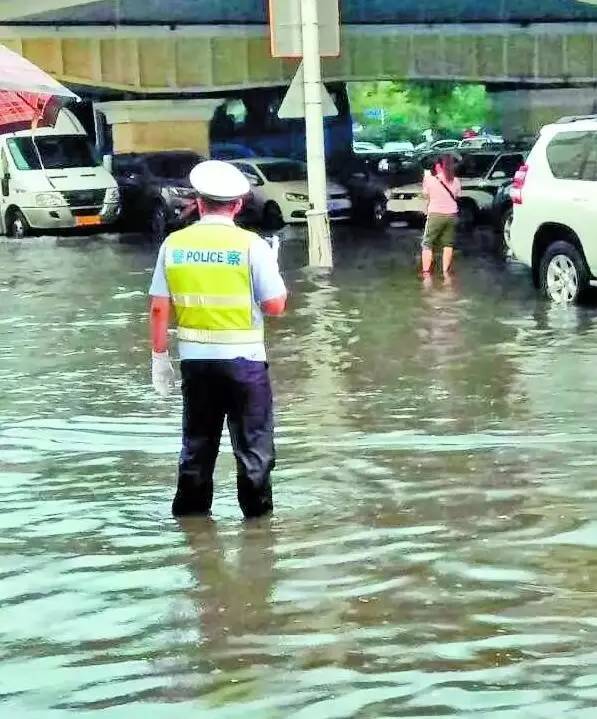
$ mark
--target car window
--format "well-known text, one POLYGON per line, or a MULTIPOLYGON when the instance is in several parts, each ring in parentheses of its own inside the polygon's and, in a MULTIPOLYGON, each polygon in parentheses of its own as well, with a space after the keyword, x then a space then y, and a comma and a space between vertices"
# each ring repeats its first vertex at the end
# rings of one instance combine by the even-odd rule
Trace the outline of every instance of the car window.
POLYGON ((483 177, 486 175, 495 161, 497 154, 476 154, 466 155, 456 168, 456 175, 460 178, 469 178, 471 179, 483 177))
POLYGON ((558 179, 588 179, 585 174, 589 168, 589 161, 597 139, 597 132, 582 132, 563 132, 555 136, 547 146, 547 159, 553 175, 558 179))
POLYGON ((81 135, 65 135, 61 136, 42 135, 35 137, 34 141, 43 165, 45 169, 54 169, 58 170, 72 168, 98 167, 100 163, 97 155, 87 136, 81 135))
POLYGON ((253 166, 249 164, 241 163, 235 163, 237 167, 243 174, 253 176, 258 176, 257 172, 253 166))
POLYGON ((30 137, 20 137, 7 140, 7 146, 9 151, 18 170, 41 170, 41 165, 39 156, 30 137))
POLYGON ((147 157, 147 165, 152 175, 159 178, 187 180, 193 168, 203 160, 199 155, 187 154, 173 154, 158 155, 147 157))
POLYGON ((590 133, 593 137, 589 145, 589 150, 587 154, 582 172, 582 180, 597 181, 597 133, 590 133))
POLYGON ((123 174, 127 172, 138 172, 139 170, 138 163, 132 158, 115 155, 112 160, 112 169, 115 174, 123 174))
POLYGON ((497 172, 503 172, 506 178, 513 178, 516 173, 522 164, 524 164, 524 159, 522 155, 505 155, 500 157, 492 171, 492 175, 497 172))
POLYGON ((279 161, 281 162, 259 164, 259 168, 269 182, 285 182, 302 181, 307 179, 307 168, 304 163, 289 161, 279 161))

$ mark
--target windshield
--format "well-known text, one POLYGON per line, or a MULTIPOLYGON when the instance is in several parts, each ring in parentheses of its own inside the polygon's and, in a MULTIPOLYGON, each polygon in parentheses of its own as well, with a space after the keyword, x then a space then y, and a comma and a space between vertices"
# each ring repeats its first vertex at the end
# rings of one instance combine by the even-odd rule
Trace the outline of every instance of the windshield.
POLYGON ((44 168, 49 170, 84 167, 94 167, 99 165, 90 142, 84 135, 66 135, 64 136, 47 136, 10 138, 7 143, 17 169, 22 170, 38 170, 44 168))
POLYGON ((484 176, 489 170, 495 161, 497 156, 494 154, 483 154, 479 155, 468 155, 464 157, 461 163, 459 163, 456 169, 456 175, 461 178, 476 178, 484 176))
POLYGON ((307 169, 305 164, 299 162, 285 161, 263 164, 258 165, 260 170, 269 182, 282 182, 305 181, 307 178, 307 169))
POLYGON ((193 168, 203 160, 199 155, 186 154, 172 154, 151 156, 147 160, 147 165, 150 171, 154 176, 162 178, 181 180, 188 180, 190 174, 193 168))

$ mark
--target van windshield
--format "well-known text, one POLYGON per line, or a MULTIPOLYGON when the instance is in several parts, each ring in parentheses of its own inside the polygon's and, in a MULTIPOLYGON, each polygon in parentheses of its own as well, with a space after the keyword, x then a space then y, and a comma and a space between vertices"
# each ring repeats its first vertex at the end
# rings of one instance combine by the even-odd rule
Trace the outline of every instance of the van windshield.
POLYGON ((87 167, 95 167, 99 164, 89 140, 83 135, 53 136, 39 136, 34 139, 30 137, 18 137, 7 140, 7 145, 17 168, 21 170, 39 170, 43 168, 50 170, 87 167))

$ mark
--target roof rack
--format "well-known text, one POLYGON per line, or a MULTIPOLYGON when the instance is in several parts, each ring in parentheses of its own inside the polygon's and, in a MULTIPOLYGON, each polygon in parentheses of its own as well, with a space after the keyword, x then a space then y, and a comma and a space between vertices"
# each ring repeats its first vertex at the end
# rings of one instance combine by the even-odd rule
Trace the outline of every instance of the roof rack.
POLYGON ((567 116, 563 117, 557 120, 554 124, 567 124, 585 120, 597 120, 597 114, 589 114, 591 115, 567 116))

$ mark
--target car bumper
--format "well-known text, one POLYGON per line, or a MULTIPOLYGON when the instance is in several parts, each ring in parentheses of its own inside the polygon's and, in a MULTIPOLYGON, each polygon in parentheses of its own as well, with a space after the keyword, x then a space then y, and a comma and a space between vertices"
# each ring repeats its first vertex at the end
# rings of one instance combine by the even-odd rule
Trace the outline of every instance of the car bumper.
POLYGON ((116 221, 120 212, 120 206, 116 204, 107 204, 100 208, 89 208, 82 209, 66 207, 42 208, 22 208, 23 213, 29 225, 35 229, 66 229, 80 227, 89 227, 110 225, 116 221), (91 224, 89 218, 96 220, 91 224))
POLYGON ((426 215, 426 202, 422 199, 398 199, 392 198, 388 200, 386 208, 389 215, 398 215, 402 216, 407 215, 426 215))
MULTIPOLYGON (((337 200, 330 200, 328 203, 328 216, 331 221, 338 221, 350 219, 352 211, 352 203, 349 198, 337 200)), ((306 220, 306 214, 309 209, 309 205, 305 204, 301 204, 294 207, 287 208, 284 219, 287 224, 293 224, 304 223, 306 220)))

